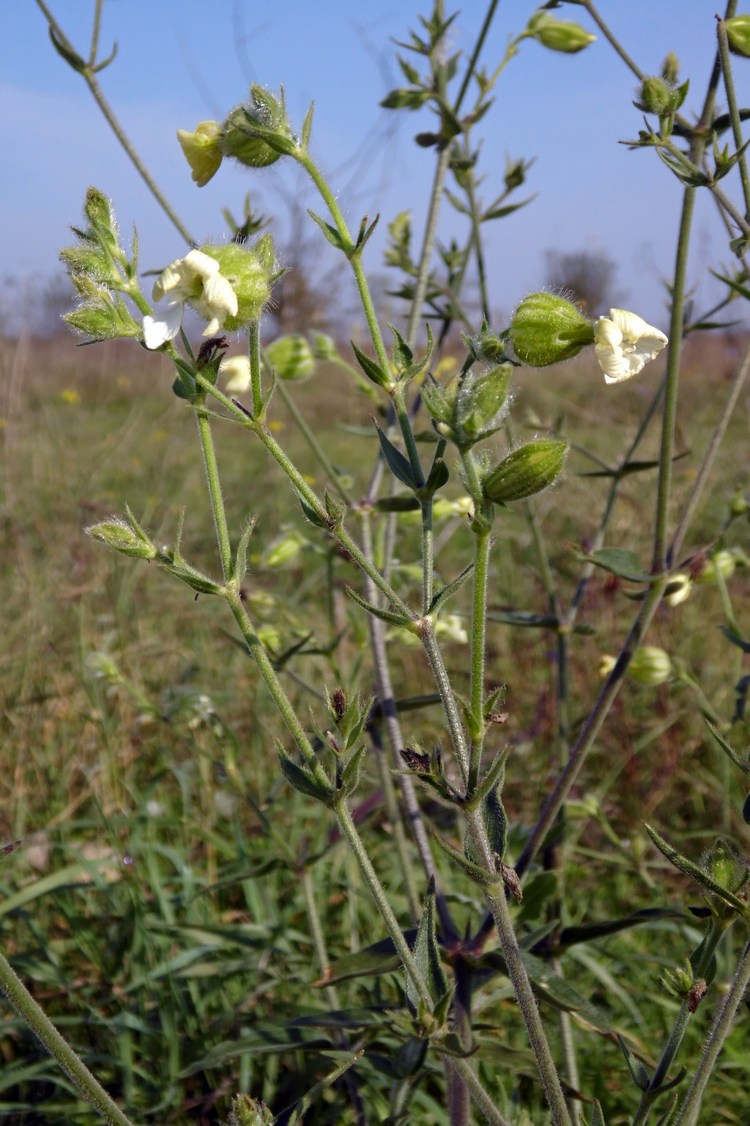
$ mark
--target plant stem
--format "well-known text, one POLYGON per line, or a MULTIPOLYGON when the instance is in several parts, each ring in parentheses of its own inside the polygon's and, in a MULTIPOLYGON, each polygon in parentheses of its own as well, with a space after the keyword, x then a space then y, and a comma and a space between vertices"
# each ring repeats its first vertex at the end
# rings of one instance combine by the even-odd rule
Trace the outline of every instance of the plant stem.
MULTIPOLYGON (((652 1104, 658 1096, 681 1044, 693 1013, 685 999, 681 1005, 657 1066, 647 1088, 643 1092, 637 1109, 632 1121, 632 1126, 640 1126, 647 1121, 652 1104)), ((699 964, 695 966, 694 973, 696 980, 707 974, 717 947, 728 925, 720 926, 712 919, 707 935, 701 946, 701 955, 699 964)))
POLYGON ((256 320, 249 325, 248 336, 249 359, 250 363, 252 409, 254 418, 260 421, 263 416, 263 406, 260 337, 260 322, 256 320))
POLYGON ((671 564, 673 564, 680 551, 686 533, 704 491, 715 460, 723 441, 731 417, 738 402, 750 369, 750 347, 749 347, 735 376, 721 416, 715 428, 694 483, 671 542, 668 555, 671 564))
POLYGON ((717 1015, 704 1045, 703 1054, 688 1092, 675 1121, 675 1126, 695 1126, 705 1089, 713 1073, 721 1049, 729 1033, 738 1008, 750 983, 750 941, 745 947, 731 986, 717 1015))
POLYGON ((277 380, 276 389, 297 426, 326 475, 331 484, 351 508, 353 502, 351 495, 342 482, 341 476, 334 467, 322 446, 297 407, 283 380, 277 380))
POLYGON ((672 299, 661 442, 659 456, 659 471, 652 568, 655 574, 665 570, 668 564, 666 551, 676 415, 682 341, 687 265, 696 189, 692 187, 685 187, 678 236, 672 299))
POLYGON ((114 1102, 85 1065, 78 1055, 68 1044, 29 992, 4 956, 0 953, 0 988, 13 1009, 25 1022, 44 1048, 57 1062, 83 1096, 95 1109, 105 1122, 118 1126, 132 1126, 131 1122, 114 1102))
POLYGON ((332 526, 326 508, 283 449, 278 444, 265 424, 254 419, 249 412, 223 394, 198 372, 195 377, 198 384, 231 412, 236 421, 256 435, 289 479, 298 495, 312 510, 319 519, 329 527, 330 532, 363 572, 371 577, 376 587, 397 610, 412 619, 415 615, 375 567, 364 555, 361 549, 341 525, 332 526))
MULTIPOLYGON (((370 633, 377 695, 394 765, 402 767, 398 754, 406 745, 397 712, 386 649, 383 623, 373 617, 370 622, 370 633)), ((412 779, 404 773, 398 777, 409 823, 426 878, 436 880, 436 904, 442 927, 446 936, 453 936, 455 931, 444 896, 440 890, 429 841, 412 779)), ((388 808, 394 825, 412 916, 417 919, 419 912, 419 900, 414 883, 411 865, 401 842, 403 835, 400 831, 401 819, 397 808, 388 808)), ((374 566, 370 518, 368 510, 363 510, 361 517, 363 552, 374 566)), ((394 807, 395 803, 388 797, 393 785, 390 773, 386 768, 384 782, 387 805, 394 807)), ((370 576, 365 576, 366 597, 372 602, 377 595, 370 576)))
MULTIPOLYGON (((554 1126, 570 1126, 570 1118, 561 1084, 551 1053, 532 988, 523 962, 510 915, 505 888, 501 886, 497 891, 488 890, 486 894, 489 907, 493 917, 505 960, 507 972, 513 986, 535 1057, 541 1083, 548 1101, 554 1126)), ((473 843, 487 871, 492 872, 496 871, 496 862, 488 843, 485 827, 480 810, 467 811, 467 825, 473 843)))
POLYGON ((613 669, 600 691, 576 742, 571 749, 570 756, 544 806, 515 867, 519 876, 527 870, 563 805, 622 685, 623 679, 632 658, 640 645, 661 600, 668 579, 664 576, 655 582, 650 588, 613 669))
POLYGON ((221 563, 224 582, 228 581, 232 573, 231 546, 227 523, 223 497, 220 484, 218 468, 209 417, 202 405, 196 405, 195 410, 214 524, 221 563))
MULTIPOLYGON (((188 245, 196 246, 195 242, 158 186, 138 154, 106 99, 96 77, 96 64, 93 56, 86 65, 74 67, 82 76, 114 135, 120 143, 132 163, 159 205, 182 237, 188 245)), ((76 54, 72 46, 44 0, 36 0, 38 6, 45 16, 54 35, 72 54, 76 54)), ((95 27, 93 45, 95 50, 99 30, 95 27)))
MULTIPOLYGON (((308 768, 317 780, 327 788, 330 783, 268 656, 250 621, 238 591, 231 583, 225 588, 225 596, 253 659, 270 693, 281 716, 308 768)), ((342 798, 337 798, 332 806, 343 834, 349 843, 405 969, 420 997, 431 1012, 432 1004, 429 993, 382 886, 357 831, 346 803, 342 798)))
POLYGON ((480 1082, 467 1059, 451 1057, 451 1064, 466 1084, 473 1102, 483 1115, 488 1126, 510 1126, 510 1124, 498 1110, 493 1100, 480 1082))
POLYGON ((386 925, 388 932, 405 969, 427 1010, 432 1012, 432 1001, 423 978, 391 907, 386 893, 377 875, 344 801, 338 801, 334 807, 339 825, 353 852, 375 903, 386 925))

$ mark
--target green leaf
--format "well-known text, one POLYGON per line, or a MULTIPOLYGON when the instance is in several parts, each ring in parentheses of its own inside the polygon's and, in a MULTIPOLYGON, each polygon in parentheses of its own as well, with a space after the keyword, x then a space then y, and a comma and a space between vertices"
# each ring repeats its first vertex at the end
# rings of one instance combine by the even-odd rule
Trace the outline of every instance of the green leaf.
POLYGON ((502 875, 498 873, 492 873, 481 867, 445 841, 434 831, 431 831, 432 837, 449 858, 455 862, 471 879, 481 887, 496 892, 502 884, 502 875))
POLYGON ((637 556, 630 550, 614 548, 603 548, 591 554, 577 553, 579 558, 613 574, 632 582, 649 583, 653 580, 653 575, 641 568, 637 556))
POLYGON ((351 243, 345 241, 335 227, 328 223, 321 217, 308 208, 308 213, 320 228, 329 243, 337 249, 340 250, 349 257, 354 249, 351 243))
POLYGON ((333 786, 326 784, 314 776, 308 768, 297 763, 287 755, 281 746, 277 745, 277 753, 283 773, 293 788, 306 795, 329 805, 334 794, 333 786))
MULTIPOLYGON (((432 876, 428 885, 416 939, 413 949, 414 956, 422 978, 425 983, 434 1007, 446 992, 447 984, 441 961, 436 934, 435 901, 435 882, 432 876)), ((406 985, 407 998, 415 1010, 419 1009, 420 996, 411 978, 407 976, 406 985)))
POLYGON ((415 490, 420 487, 420 483, 416 481, 410 461, 405 456, 391 441, 377 423, 375 424, 384 460, 395 477, 404 484, 415 490))
POLYGON ((389 611, 373 605, 351 587, 345 586, 345 591, 348 597, 368 613, 391 625, 409 630, 416 633, 413 624, 412 617, 396 611, 389 611))
POLYGON ((664 908, 644 908, 617 919, 607 920, 563 928, 559 934, 559 948, 566 949, 577 944, 588 942, 639 926, 666 919, 685 919, 685 913, 676 909, 664 908))
POLYGON ((387 389, 393 386, 393 381, 389 372, 384 372, 377 362, 363 352, 351 341, 351 346, 354 352, 357 361, 367 377, 377 385, 387 389))
POLYGON ((428 611, 430 614, 437 613, 454 593, 460 589, 472 573, 474 569, 474 563, 472 562, 453 580, 438 591, 433 598, 428 611))
POLYGON ((617 1040, 624 1057, 634 1083, 639 1090, 644 1091, 648 1088, 650 1081, 650 1074, 646 1068, 631 1051, 622 1036, 618 1034, 617 1040))
MULTIPOLYGON (((392 939, 386 938, 352 954, 341 957, 328 967, 328 972, 323 980, 316 984, 322 986, 337 983, 359 977, 372 977, 397 971, 402 964, 392 939)), ((403 933, 404 937, 410 947, 415 943, 417 930, 413 928, 403 933)))
POLYGON ((393 357, 397 371, 401 372, 406 369, 412 364, 413 358, 413 352, 404 337, 394 325, 388 323, 388 327, 394 337, 394 342, 393 357))
POLYGON ((729 757, 736 766, 746 775, 750 775, 750 767, 747 760, 742 758, 731 746, 714 725, 709 720, 705 720, 706 725, 711 734, 722 749, 729 757))
POLYGON ((432 496, 443 487, 449 481, 449 471, 446 463, 441 457, 434 460, 427 480, 422 491, 432 496))
POLYGON ((301 146, 304 151, 308 150, 313 120, 314 108, 314 101, 310 106, 307 112, 302 126, 301 135, 301 146))
POLYGON ((381 498, 375 503, 375 507, 378 511, 387 512, 403 512, 420 510, 421 506, 419 500, 414 496, 394 496, 381 498))
POLYGON ((748 916, 748 905, 712 878, 708 872, 681 854, 675 849, 649 825, 645 824, 645 829, 652 841, 667 859, 680 871, 692 878, 705 890, 713 894, 744 917, 748 916))
POLYGON ((390 92, 380 103, 381 107, 389 109, 400 109, 417 110, 432 97, 431 91, 417 88, 397 88, 390 92))

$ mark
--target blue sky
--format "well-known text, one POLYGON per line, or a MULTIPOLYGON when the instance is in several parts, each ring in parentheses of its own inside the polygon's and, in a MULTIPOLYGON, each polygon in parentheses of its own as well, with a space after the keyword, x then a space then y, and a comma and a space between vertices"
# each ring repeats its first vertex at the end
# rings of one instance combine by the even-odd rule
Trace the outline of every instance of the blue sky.
MULTIPOLYGON (((265 213, 283 212, 290 183, 276 167, 259 173, 225 166, 205 189, 193 186, 174 132, 211 117, 220 119, 243 97, 251 80, 275 89, 284 83, 291 122, 300 123, 311 100, 316 102, 312 149, 329 176, 350 223, 380 211, 383 224, 400 210, 412 210, 417 231, 422 223, 433 157, 413 144, 413 134, 431 127, 429 114, 392 114, 377 103, 399 80, 391 37, 405 39, 425 6, 412 0, 279 0, 263 5, 244 0, 106 0, 101 37, 102 57, 117 40, 118 59, 100 75, 101 86, 156 178, 197 240, 224 236, 223 205, 238 213, 247 190, 256 195, 265 213)), ((652 151, 630 151, 618 141, 637 135, 643 119, 632 103, 636 82, 600 35, 593 47, 573 57, 553 53, 528 40, 501 78, 485 128, 482 161, 487 201, 499 190, 506 156, 536 158, 526 188, 539 196, 528 208, 492 226, 488 263, 494 308, 507 312, 520 297, 545 283, 545 250, 601 250, 617 262, 617 284, 624 303, 658 325, 664 322, 662 279, 671 271, 680 196, 678 185, 652 151)), ((113 198, 124 232, 137 222, 143 268, 157 268, 184 252, 184 245, 151 198, 108 129, 83 82, 51 49, 43 15, 32 0, 3 4, 0 29, 5 48, 0 83, 0 276, 46 275, 55 271, 57 250, 68 242, 67 225, 78 221, 86 187, 93 183, 113 198)), ((643 71, 657 73, 667 51, 675 51, 692 86, 686 111, 698 111, 713 57, 716 3, 703 0, 600 0, 599 8, 643 71)), ((692 280, 698 284, 708 266, 731 262, 722 229, 707 199, 698 209, 692 280)), ((483 57, 489 68, 500 59, 509 35, 519 32, 536 6, 523 0, 503 0, 483 57)), ((66 33, 82 54, 87 50, 93 4, 87 0, 48 0, 66 33)), ((485 10, 484 0, 465 0, 452 32, 451 49, 470 49, 485 10)), ((750 61, 738 60, 735 79, 741 104, 750 102, 750 61)), ((593 27, 583 9, 568 4, 554 14, 593 27)), ((382 242, 374 242, 366 265, 381 273, 382 242)), ((697 293, 706 301, 713 295, 704 280, 697 293)))

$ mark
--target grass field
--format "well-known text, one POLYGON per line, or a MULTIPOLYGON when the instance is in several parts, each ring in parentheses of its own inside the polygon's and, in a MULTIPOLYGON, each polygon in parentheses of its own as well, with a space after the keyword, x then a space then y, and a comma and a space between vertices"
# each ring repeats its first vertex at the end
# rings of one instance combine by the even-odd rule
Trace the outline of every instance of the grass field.
MULTIPOLYGON (((351 856, 318 810, 283 782, 273 746, 284 732, 223 608, 173 583, 153 566, 111 555, 84 535, 82 528, 128 506, 159 542, 171 540, 184 509, 183 552, 195 565, 216 572, 212 530, 190 412, 170 392, 170 370, 122 343, 77 349, 67 336, 46 341, 5 340, 2 351, 4 632, 0 840, 24 842, 0 861, 1 946, 43 1005, 135 1122, 216 1123, 226 1114, 232 1094, 248 1090, 280 1112, 360 1045, 368 1049, 356 1080, 373 1121, 385 1121, 394 1079, 409 1084, 409 1063, 390 1015, 403 1002, 394 973, 342 981, 334 994, 310 985, 323 976, 310 931, 310 900, 317 904, 332 963, 384 936, 351 856), (332 1030, 330 1009, 350 1014, 332 1030)), ((728 723, 747 658, 721 634, 727 611, 715 584, 696 584, 686 603, 661 609, 647 641, 665 648, 703 688, 625 684, 576 789, 565 847, 566 925, 589 923, 643 908, 675 907, 678 916, 572 948, 562 959, 566 974, 649 1059, 678 1003, 657 985, 663 970, 683 960, 701 936, 686 909, 700 898, 650 845, 640 825, 645 819, 694 857, 721 831, 744 843, 742 783, 704 729, 703 714, 728 723)), ((321 693, 339 686, 368 693, 373 682, 365 620, 342 592, 358 575, 303 521, 276 468, 246 433, 228 423, 216 437, 231 527, 257 515, 245 598, 277 654, 309 634, 304 651, 284 665, 284 685, 313 723, 322 723, 321 693), (282 565, 269 552, 292 525, 305 539, 282 565)), ((522 438, 557 428, 574 444, 561 485, 540 497, 538 509, 562 595, 570 598, 606 495, 607 479, 580 476, 596 465, 582 450, 615 465, 660 377, 657 363, 642 380, 604 392, 592 362, 574 361, 563 368, 517 374, 514 420, 522 438)), ((554 774, 554 637, 494 622, 490 630, 488 678, 507 687, 505 738, 510 746, 505 797, 516 852, 554 774)), ((94 1122, 96 1118, 9 1011, 0 1011, 0 1118, 17 1123, 94 1122)), ((739 340, 700 338, 686 351, 675 479, 676 511, 692 482, 737 360, 739 340)), ((328 456, 351 476, 354 496, 364 492, 377 447, 368 429, 372 404, 328 369, 291 389, 301 413, 323 430, 328 456)), ((580 620, 592 628, 573 649, 570 725, 580 724, 596 694, 601 656, 617 652, 633 613, 632 586, 600 570, 589 585, 580 620)), ((497 970, 481 990, 482 1075, 502 1106, 504 1071, 529 1078, 512 1122, 545 1122, 508 981, 497 970)), ((546 610, 531 532, 522 512, 501 513, 490 598, 492 612, 546 610)), ((748 398, 736 412, 684 554, 699 557, 722 536, 734 491, 747 489, 748 398)), ((610 1125, 629 1121, 633 1095, 613 1036, 583 1030, 578 1041, 583 1086, 608 1098, 610 1125)), ((653 480, 646 472, 625 480, 606 545, 632 547, 648 568, 653 480)), ((369 765, 357 800, 376 865, 398 908, 402 885, 374 766, 369 765)), ((738 1027, 716 1076, 708 1123, 747 1123, 746 1036, 738 1027)), ((412 696, 432 690, 421 651, 394 647, 394 680, 412 696)), ((438 1101, 439 1065, 428 1062, 411 1110, 411 1121, 447 1123, 438 1101)), ((469 537, 458 518, 439 530, 438 570, 447 580, 460 568, 469 537)), ((279 399, 271 415, 302 468, 320 483, 320 473, 279 399)), ((450 870, 451 901, 459 921, 476 926, 483 912, 474 888, 450 870)), ((328 1090, 305 1119, 314 1124, 355 1122, 339 1087, 328 1090)), ((428 747, 441 736, 439 710, 404 713, 408 737, 428 747)), ((406 521, 397 556, 399 589, 417 591, 411 568, 417 529, 406 521)), ((727 586, 738 622, 746 619, 748 571, 739 566, 727 586)), ((750 553, 750 528, 743 518, 726 531, 726 545, 750 553)), ((709 1006, 691 1025, 687 1055, 698 1050, 712 1013, 709 1006)), ((445 649, 459 689, 464 648, 454 642, 445 649)), ((447 835, 458 832, 451 811, 431 809, 447 835)), ((659 445, 655 424, 638 457, 653 457, 659 445)), ((730 735, 740 754, 748 741, 743 722, 730 735)), ((528 898, 527 928, 541 923, 528 898)))

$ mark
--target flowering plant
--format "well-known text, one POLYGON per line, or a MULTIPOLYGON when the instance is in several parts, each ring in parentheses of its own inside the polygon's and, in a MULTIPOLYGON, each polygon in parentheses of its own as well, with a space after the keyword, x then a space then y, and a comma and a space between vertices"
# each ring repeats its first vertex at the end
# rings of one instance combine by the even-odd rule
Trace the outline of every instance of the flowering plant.
MULTIPOLYGON (((750 361, 744 361, 686 501, 672 493, 681 343, 687 321, 685 268, 693 195, 710 190, 735 230, 732 246, 742 256, 750 243, 749 225, 715 185, 746 159, 728 52, 740 48, 744 25, 720 21, 720 55, 731 112, 728 124, 712 115, 713 84, 697 126, 679 114, 687 91, 670 56, 657 80, 641 75, 640 107, 655 119, 633 144, 654 149, 685 190, 668 334, 623 308, 592 318, 578 302, 541 288, 522 298, 507 322, 494 313, 487 288, 481 224, 512 214, 530 163, 509 162, 498 198, 486 209, 479 202, 475 128, 489 111, 501 73, 526 44, 574 56, 594 42, 593 31, 541 8, 510 42, 500 66, 488 71, 478 65, 495 8, 467 59, 445 53, 450 21, 437 4, 399 65, 406 84, 385 97, 386 109, 430 113, 432 129, 417 135, 437 164, 430 214, 447 201, 468 221, 464 245, 436 250, 430 226, 415 256, 408 216, 393 219, 385 261, 398 272, 405 314, 384 332, 367 271, 376 224, 364 217, 355 230, 312 151, 312 109, 295 129, 283 98, 256 86, 221 122, 205 121, 177 137, 195 183, 201 188, 231 160, 248 174, 281 161, 297 166, 318 196, 310 221, 353 276, 364 332, 347 346, 304 323, 269 340, 269 313, 282 272, 272 239, 250 213, 225 242, 192 243, 144 292, 136 253, 122 246, 111 201, 97 188, 86 195, 84 224, 61 254, 79 300, 66 320, 89 341, 135 339, 150 364, 166 356, 177 406, 193 415, 212 520, 215 558, 204 563, 182 544, 183 519, 167 544, 128 508, 86 529, 97 543, 159 571, 226 612, 274 713, 251 716, 265 754, 249 768, 202 693, 189 723, 219 732, 226 773, 255 822, 239 822, 235 843, 262 832, 266 851, 256 873, 240 865, 226 883, 246 889, 283 860, 299 885, 318 981, 293 1014, 259 1030, 245 990, 224 1036, 178 1067, 175 1082, 203 1072, 218 1099, 214 1069, 251 1056, 293 1058, 291 1110, 276 1065, 225 1072, 221 1089, 237 1089, 225 1122, 296 1122, 313 1107, 323 1121, 408 1121, 421 1114, 465 1126, 473 1111, 496 1126, 515 1121, 594 1126, 626 1116, 639 1126, 681 1080, 671 1072, 687 1027, 709 989, 729 925, 748 925, 748 865, 731 841, 720 837, 695 863, 649 826, 649 840, 677 870, 698 884, 707 907, 673 929, 692 949, 664 978, 671 1005, 648 1032, 664 1040, 652 1063, 643 1027, 621 1034, 627 1016, 584 983, 573 949, 654 921, 672 926, 674 910, 597 915, 597 895, 611 874, 574 871, 573 854, 585 855, 570 816, 591 818, 651 892, 656 881, 610 825, 600 797, 577 797, 597 744, 628 681, 637 686, 634 708, 678 689, 713 723, 713 737, 740 771, 750 770, 726 738, 728 728, 668 641, 703 577, 729 606, 727 583, 744 560, 720 542, 683 560, 683 542, 750 361), (532 421, 525 441, 516 390, 532 385, 549 396, 565 375, 543 369, 570 362, 598 419, 633 388, 609 389, 585 367, 592 353, 609 385, 635 378, 663 354, 644 414, 616 459, 585 449, 565 412, 532 421), (331 397, 351 431, 350 403, 367 400, 372 467, 363 486, 359 453, 345 469, 298 391, 316 371, 321 379, 346 374, 346 391, 331 397), (334 851, 372 906, 363 942, 330 952, 322 921, 332 906, 324 867, 334 851), (611 516, 634 474, 658 473, 648 561, 621 544, 611 516), (222 439, 231 427, 274 467, 274 485, 266 490, 254 465, 243 481, 244 522, 234 525, 222 476, 222 439), (594 476, 607 490, 602 500, 592 483, 574 516, 578 546, 548 543, 545 525, 560 512, 567 490, 594 476), (256 552, 256 511, 281 482, 293 497, 296 522, 282 520, 256 552), (623 603, 630 624, 595 670, 605 623, 581 618, 610 595, 623 603), (599 1070, 578 1067, 619 1035, 625 1080, 613 1094, 599 1070), (291 639, 281 592, 284 576, 314 592, 291 639), (537 691, 539 718, 525 730, 513 719, 515 685, 537 691), (656 458, 635 456, 657 411, 663 426, 656 458), (521 656, 532 631, 546 638, 540 667, 531 671, 521 656), (367 1003, 340 1000, 348 981, 371 984, 367 1003), (282 427, 293 424, 314 461, 313 474, 282 427), (506 629, 514 639, 501 671, 490 662, 506 629), (474 269, 481 308, 474 317, 464 289, 474 269), (523 538, 533 545, 535 568, 515 562, 523 538), (507 798, 505 780, 527 797, 521 814, 507 798), (720 150, 717 137, 732 126, 736 152, 720 150), (575 663, 588 670, 577 693, 570 686, 575 663), (527 747, 537 742, 539 771, 528 768, 527 747), (439 549, 450 541, 456 553, 444 564, 439 549), (265 593, 257 576, 265 574, 277 585, 265 593), (583 877, 586 895, 569 894, 583 877)), ((2 960, 0 984, 36 1034, 107 1120, 125 1125, 141 1106, 130 1082, 107 1094, 33 1003, 2 960)), ((750 976, 750 949, 737 960, 707 1041, 713 1054, 724 1044, 750 976)), ((194 926, 207 948, 218 933, 247 950, 252 944, 250 911, 233 903, 214 926, 194 926)), ((701 1062, 679 1108, 663 1102, 662 1121, 694 1122, 713 1063, 701 1062)), ((296 918, 278 931, 298 962, 310 959, 296 918)), ((151 978, 175 981, 189 961, 171 953, 151 978)), ((748 296, 745 276, 725 279, 730 300, 748 296)), ((726 639, 744 654, 750 647, 736 620, 726 639)), ((117 665, 102 658, 96 674, 119 683, 117 665)), ((726 527, 748 513, 742 497, 734 500, 726 527)), ((69 63, 76 59, 53 26, 53 41, 69 63)), ((580 5, 597 27, 606 27, 588 0, 580 5)), ((145 1022, 123 1018, 121 1027, 141 1032, 145 1022)))

